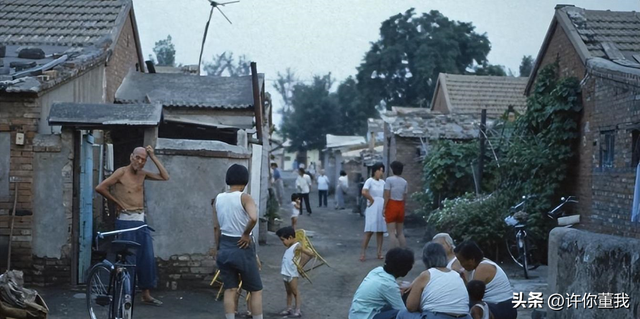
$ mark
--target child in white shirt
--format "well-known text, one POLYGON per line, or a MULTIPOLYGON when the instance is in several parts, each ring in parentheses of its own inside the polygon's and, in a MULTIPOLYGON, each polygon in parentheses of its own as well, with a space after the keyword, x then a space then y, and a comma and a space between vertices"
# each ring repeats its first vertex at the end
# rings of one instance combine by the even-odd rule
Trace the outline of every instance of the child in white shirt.
POLYGON ((297 221, 298 216, 300 215, 301 209, 301 197, 298 193, 293 193, 291 196, 291 200, 292 210, 291 219, 292 227, 295 229, 297 221))
POLYGON ((298 269, 294 261, 298 252, 311 257, 316 255, 309 249, 303 247, 295 238, 295 230, 290 226, 279 229, 276 234, 287 249, 284 254, 282 262, 281 270, 287 295, 287 309, 283 311, 279 314, 291 318, 297 318, 301 317, 300 306, 301 308, 301 302, 300 293, 298 289, 298 280, 299 274, 298 269), (292 306, 294 298, 296 307, 294 313, 292 306))

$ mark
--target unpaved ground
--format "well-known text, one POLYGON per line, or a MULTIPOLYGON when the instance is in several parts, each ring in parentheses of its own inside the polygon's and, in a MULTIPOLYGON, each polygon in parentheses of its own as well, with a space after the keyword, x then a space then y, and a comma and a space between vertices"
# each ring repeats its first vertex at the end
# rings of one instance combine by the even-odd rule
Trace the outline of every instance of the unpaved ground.
MULTIPOLYGON (((311 272, 312 283, 301 281, 300 287, 302 294, 302 310, 304 318, 347 318, 348 311, 353 294, 361 281, 372 268, 382 265, 382 261, 375 259, 375 240, 370 243, 366 262, 358 261, 361 241, 363 235, 364 219, 348 210, 338 211, 331 209, 317 208, 317 193, 313 192, 311 198, 314 212, 312 216, 305 215, 299 218, 299 227, 313 232, 312 242, 321 255, 329 262, 331 267, 323 266, 311 272)), ((165 303, 161 308, 137 304, 134 313, 134 318, 188 318, 199 319, 224 318, 223 303, 214 299, 216 290, 212 289, 192 289, 192 290, 164 291, 156 291, 154 295, 165 303)), ((280 274, 281 259, 285 248, 274 234, 270 232, 267 245, 259 246, 259 254, 263 263, 262 277, 264 286, 263 303, 265 318, 282 318, 276 314, 285 308, 285 291, 280 274)), ((51 309, 50 318, 88 318, 83 291, 74 291, 67 287, 38 289, 51 309)), ((546 271, 543 269, 537 273, 542 277, 526 281, 519 278, 521 270, 507 266, 505 268, 517 291, 537 291, 544 288, 546 271)), ((419 259, 421 247, 424 245, 422 228, 409 228, 406 233, 409 247, 416 252, 417 261, 407 280, 412 280, 424 269, 419 259)), ((290 197, 292 181, 292 174, 284 174, 287 188, 285 199, 290 197)), ((530 313, 522 312, 519 318, 528 318, 530 313)), ((288 209, 282 212, 283 217, 287 217, 288 209)), ((242 301, 240 310, 246 309, 242 301)), ((283 225, 288 222, 288 218, 284 218, 283 225)), ((330 199, 329 206, 333 204, 330 199)))

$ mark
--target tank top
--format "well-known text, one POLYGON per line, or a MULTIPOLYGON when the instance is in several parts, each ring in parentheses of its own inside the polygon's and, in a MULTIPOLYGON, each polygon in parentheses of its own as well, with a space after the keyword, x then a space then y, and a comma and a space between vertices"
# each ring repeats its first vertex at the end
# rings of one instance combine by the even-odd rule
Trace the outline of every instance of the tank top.
POLYGON ((449 261, 446 267, 447 268, 451 270, 454 263, 457 259, 457 257, 455 257, 449 261))
MULTIPOLYGON (((499 303, 513 298, 513 290, 510 283, 508 278, 504 272, 497 264, 490 260, 484 259, 480 264, 486 264, 493 265, 496 269, 496 273, 493 279, 486 286, 485 295, 482 301, 489 303, 499 303)), ((475 279, 475 269, 471 275, 472 280, 475 279)))
POLYGON ((430 275, 430 279, 423 291, 421 297, 421 307, 423 312, 428 311, 440 313, 459 314, 465 314, 469 313, 469 299, 467 290, 465 285, 459 274, 454 271, 445 272, 434 268, 428 269, 430 275))
POLYGON ((478 307, 482 309, 483 311, 483 315, 481 319, 489 319, 489 308, 486 302, 481 302, 483 303, 476 304, 471 307, 478 307))
POLYGON ((294 263, 295 251, 299 244, 300 243, 296 242, 288 248, 285 252, 283 256, 281 270, 282 275, 294 277, 298 277, 299 275, 296 265, 294 263))
POLYGON ((241 200, 242 192, 237 191, 235 192, 219 194, 216 198, 215 204, 217 215, 221 230, 222 235, 230 237, 241 237, 244 232, 249 220, 249 217, 242 204, 241 200))

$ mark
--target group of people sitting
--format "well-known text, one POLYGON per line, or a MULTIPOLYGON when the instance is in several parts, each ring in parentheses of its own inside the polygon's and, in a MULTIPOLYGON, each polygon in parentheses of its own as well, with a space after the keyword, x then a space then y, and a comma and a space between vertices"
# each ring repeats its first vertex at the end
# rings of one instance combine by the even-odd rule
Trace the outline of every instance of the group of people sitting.
POLYGON ((513 292, 511 285, 504 271, 494 262, 485 258, 482 251, 474 241, 465 241, 456 247, 448 234, 441 233, 435 236, 433 240, 425 245, 422 252, 422 260, 426 269, 412 283, 396 281, 401 277, 405 277, 413 267, 414 255, 411 250, 404 248, 393 248, 387 252, 383 266, 373 269, 365 278, 355 293, 349 313, 349 319, 448 319, 453 318, 494 319, 517 319, 517 311, 512 305, 513 292))

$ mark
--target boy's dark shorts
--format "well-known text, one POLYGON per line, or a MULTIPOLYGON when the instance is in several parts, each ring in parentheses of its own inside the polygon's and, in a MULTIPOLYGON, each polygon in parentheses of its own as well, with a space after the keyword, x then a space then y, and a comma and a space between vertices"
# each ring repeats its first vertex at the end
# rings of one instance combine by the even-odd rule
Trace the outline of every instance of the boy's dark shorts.
POLYGON ((237 243, 240 238, 236 237, 221 236, 220 241, 220 247, 217 256, 217 265, 220 271, 225 289, 238 288, 240 279, 242 282, 242 289, 250 292, 263 290, 263 288, 257 262, 255 249, 255 245, 252 241, 248 248, 244 249, 237 247, 237 243))

